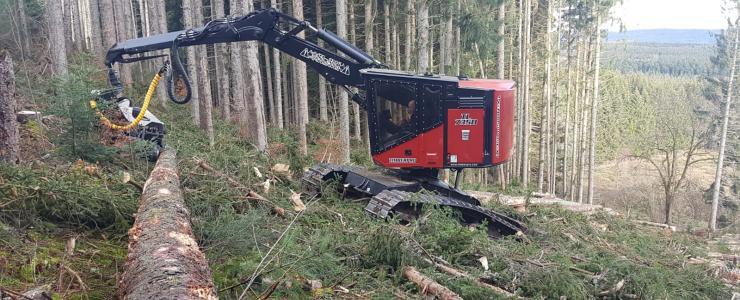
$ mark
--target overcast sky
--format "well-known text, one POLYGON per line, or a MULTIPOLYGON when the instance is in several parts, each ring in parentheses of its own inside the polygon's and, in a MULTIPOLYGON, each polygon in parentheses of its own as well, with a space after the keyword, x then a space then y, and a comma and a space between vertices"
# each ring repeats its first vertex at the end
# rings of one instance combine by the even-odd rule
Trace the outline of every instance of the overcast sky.
MULTIPOLYGON (((624 3, 613 8, 613 15, 621 19, 627 30, 650 29, 719 29, 726 28, 726 23, 727 15, 723 15, 722 7, 724 0, 623 0, 624 3)), ((612 31, 619 31, 619 24, 611 24, 608 28, 612 31)))

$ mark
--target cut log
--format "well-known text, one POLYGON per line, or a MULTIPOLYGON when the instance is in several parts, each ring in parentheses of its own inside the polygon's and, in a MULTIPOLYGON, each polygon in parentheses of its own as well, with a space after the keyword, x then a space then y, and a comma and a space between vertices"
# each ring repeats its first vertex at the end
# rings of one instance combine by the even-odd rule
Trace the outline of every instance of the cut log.
POLYGON ((177 171, 176 151, 167 148, 160 156, 144 187, 134 225, 129 231, 128 253, 122 277, 119 283, 119 296, 124 299, 217 299, 209 266, 194 237, 190 222, 190 213, 184 202, 177 171))
POLYGON ((471 280, 481 287, 486 288, 492 291, 497 294, 505 297, 510 298, 517 297, 513 293, 496 286, 487 283, 479 279, 474 278, 467 273, 442 263, 434 262, 432 260, 424 258, 423 261, 429 264, 434 265, 436 269, 443 272, 455 277, 459 277, 464 278, 471 280))
POLYGON ((648 221, 638 220, 630 220, 634 223, 641 225, 666 229, 670 230, 672 232, 676 232, 677 229, 676 226, 673 226, 661 223, 657 223, 648 221))
POLYGON ((409 280, 413 282, 418 285, 421 289, 423 294, 430 294, 444 300, 453 300, 462 299, 461 297, 452 291, 429 278, 417 271, 414 267, 406 266, 403 270, 403 275, 409 280))

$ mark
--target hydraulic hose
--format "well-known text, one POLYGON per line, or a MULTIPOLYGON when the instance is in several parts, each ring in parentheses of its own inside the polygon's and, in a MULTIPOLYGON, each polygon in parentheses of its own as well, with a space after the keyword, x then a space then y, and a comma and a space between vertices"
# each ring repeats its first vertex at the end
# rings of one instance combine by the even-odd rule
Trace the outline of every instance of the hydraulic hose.
POLYGON ((97 107, 97 103, 94 99, 90 101, 90 107, 96 111, 96 115, 100 118, 102 124, 111 129, 119 131, 126 131, 130 130, 138 125, 144 117, 153 96, 160 81, 162 76, 168 68, 166 63, 153 78, 150 84, 143 103, 139 113, 136 117, 131 123, 123 125, 119 124, 116 124, 111 121, 100 112, 97 107))
POLYGON ((189 78, 181 60, 178 48, 178 41, 174 41, 170 50, 170 54, 172 63, 172 67, 167 74, 167 88, 166 88, 169 98, 174 102, 178 104, 186 104, 191 100, 192 94, 192 87, 189 78), (175 92, 175 77, 178 77, 182 79, 185 91, 185 95, 183 99, 178 98, 175 92))

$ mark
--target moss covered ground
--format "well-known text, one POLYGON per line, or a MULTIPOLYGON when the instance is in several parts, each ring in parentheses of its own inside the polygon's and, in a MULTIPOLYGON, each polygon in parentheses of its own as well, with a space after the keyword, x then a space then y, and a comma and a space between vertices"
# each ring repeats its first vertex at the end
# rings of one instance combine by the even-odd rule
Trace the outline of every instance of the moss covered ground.
MULTIPOLYGON (((452 277, 425 263, 425 258, 441 259, 475 277, 526 298, 549 299, 633 298, 638 299, 729 299, 732 291, 704 264, 687 264, 689 258, 706 254, 706 242, 691 235, 643 228, 618 218, 604 215, 585 216, 554 208, 535 208, 520 214, 507 207, 491 207, 509 213, 526 223, 531 231, 523 238, 489 239, 481 228, 460 226, 453 211, 427 206, 420 219, 405 226, 394 220, 380 221, 363 213, 364 202, 341 198, 337 184, 328 184, 321 198, 302 197, 307 209, 301 213, 296 212, 289 196, 302 190, 297 182, 304 169, 326 155, 328 143, 311 143, 309 158, 298 155, 295 136, 289 131, 270 130, 271 148, 265 153, 258 153, 253 146, 239 139, 235 128, 222 122, 216 122, 216 145, 211 149, 201 131, 189 122, 187 109, 169 106, 169 112, 159 114, 168 125, 168 145, 178 150, 179 169, 196 236, 210 263, 218 291, 222 299, 237 298, 249 284, 248 298, 267 296, 286 299, 319 298, 420 298, 423 290, 402 278, 401 267, 411 265, 467 299, 493 299, 501 297, 467 279, 452 277), (200 159, 287 210, 284 216, 274 214, 271 207, 254 202, 244 191, 197 167, 200 159), (278 163, 290 165, 290 174, 273 172, 271 167, 278 163), (487 271, 479 260, 486 257, 487 271)), ((127 227, 132 223, 138 196, 135 186, 121 183, 122 172, 128 172, 135 181, 143 182, 152 165, 137 156, 140 147, 125 146, 98 164, 76 163, 61 156, 16 167, 0 166, 0 221, 0 286, 16 291, 47 285, 60 298, 114 298, 115 285, 125 259, 127 227), (75 254, 64 253, 68 238, 76 237, 75 254), (80 275, 78 281, 63 265, 80 275)), ((330 126, 311 124, 309 142, 331 135, 330 126)), ((369 162, 360 143, 353 150, 353 161, 360 164, 369 162)))

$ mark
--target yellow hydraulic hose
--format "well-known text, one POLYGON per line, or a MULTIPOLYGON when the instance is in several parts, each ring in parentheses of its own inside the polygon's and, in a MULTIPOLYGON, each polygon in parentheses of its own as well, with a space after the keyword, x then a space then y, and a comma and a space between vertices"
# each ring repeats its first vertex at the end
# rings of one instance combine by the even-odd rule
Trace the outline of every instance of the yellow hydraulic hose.
POLYGON ((132 129, 137 126, 144 117, 153 96, 160 80, 165 69, 164 67, 155 75, 150 84, 143 103, 139 113, 135 119, 129 124, 123 125, 116 124, 112 122, 100 112, 97 108, 97 103, 94 99, 90 101, 90 107, 96 110, 96 114, 100 119, 102 124, 111 129, 121 131, 127 131, 132 129))

